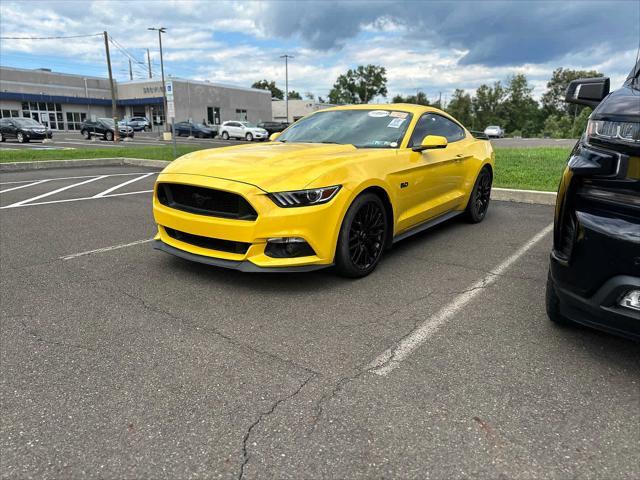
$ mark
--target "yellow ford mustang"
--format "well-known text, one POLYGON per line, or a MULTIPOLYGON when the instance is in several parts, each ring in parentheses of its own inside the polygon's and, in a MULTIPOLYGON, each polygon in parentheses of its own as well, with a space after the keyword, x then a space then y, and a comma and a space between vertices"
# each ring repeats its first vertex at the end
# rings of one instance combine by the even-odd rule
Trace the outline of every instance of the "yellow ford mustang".
POLYGON ((158 229, 153 247, 183 258, 212 265, 247 271, 307 271, 335 265, 340 274, 352 277, 366 276, 376 267, 383 251, 397 241, 460 214, 465 214, 471 222, 480 222, 486 214, 489 203, 494 164, 493 151, 489 141, 475 138, 451 116, 435 108, 405 104, 338 106, 317 112, 298 121, 268 143, 236 146, 192 152, 174 161, 159 175, 154 191, 153 210, 158 229))

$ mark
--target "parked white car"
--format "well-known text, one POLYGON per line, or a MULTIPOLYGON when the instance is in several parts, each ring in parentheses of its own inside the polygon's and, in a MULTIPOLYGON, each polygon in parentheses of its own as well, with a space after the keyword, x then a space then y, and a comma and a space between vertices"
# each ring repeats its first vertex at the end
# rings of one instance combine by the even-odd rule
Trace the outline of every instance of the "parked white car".
POLYGON ((226 121, 220 126, 219 133, 222 139, 227 140, 230 138, 244 139, 248 141, 259 140, 267 140, 269 135, 266 129, 257 127, 257 125, 244 121, 226 121))
POLYGON ((489 126, 485 128, 484 133, 486 135, 490 138, 503 138, 505 134, 504 130, 499 126, 489 126))

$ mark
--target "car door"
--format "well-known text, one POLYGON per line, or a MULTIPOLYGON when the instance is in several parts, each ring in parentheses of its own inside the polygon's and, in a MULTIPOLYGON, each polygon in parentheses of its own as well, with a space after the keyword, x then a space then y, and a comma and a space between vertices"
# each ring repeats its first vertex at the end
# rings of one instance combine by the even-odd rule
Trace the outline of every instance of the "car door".
POLYGON ((464 170, 466 161, 469 157, 465 152, 465 142, 466 134, 463 128, 449 119, 435 113, 426 113, 420 117, 411 135, 408 147, 398 155, 400 169, 394 175, 400 187, 399 193, 398 232, 432 219, 459 207, 464 196, 463 187, 464 170), (412 151, 412 146, 419 146, 426 135, 444 136, 448 142, 446 148, 426 150, 419 152, 412 151))
POLYGON ((8 138, 17 138, 17 134, 19 129, 18 125, 13 121, 9 119, 7 123, 6 132, 5 136, 8 138))

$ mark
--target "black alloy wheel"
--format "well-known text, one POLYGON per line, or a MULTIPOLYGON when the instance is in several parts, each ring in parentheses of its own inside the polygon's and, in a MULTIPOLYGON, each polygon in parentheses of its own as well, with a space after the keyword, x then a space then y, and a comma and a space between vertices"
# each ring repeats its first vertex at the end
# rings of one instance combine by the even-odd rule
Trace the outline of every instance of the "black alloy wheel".
POLYGON ((467 219, 473 223, 478 223, 482 221, 486 215, 489 206, 491 193, 492 181, 492 176, 490 170, 487 168, 483 168, 477 178, 466 209, 467 219))
POLYGON ((339 273, 344 276, 355 278, 366 276, 374 270, 378 263, 385 247, 387 228, 387 213, 379 197, 372 193, 367 193, 358 197, 352 204, 346 214, 340 232, 336 254, 336 266, 339 273))

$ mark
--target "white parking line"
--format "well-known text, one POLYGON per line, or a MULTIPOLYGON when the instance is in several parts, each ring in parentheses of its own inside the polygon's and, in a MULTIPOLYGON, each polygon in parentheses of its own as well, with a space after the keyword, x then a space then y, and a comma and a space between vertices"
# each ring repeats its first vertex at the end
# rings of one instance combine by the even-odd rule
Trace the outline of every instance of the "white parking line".
POLYGON ((154 191, 152 190, 143 190, 145 191, 140 191, 119 193, 111 194, 100 197, 86 197, 67 199, 55 200, 49 201, 28 203, 17 205, 18 204, 13 204, 6 206, 0 207, 0 209, 15 208, 27 207, 32 206, 52 204, 61 203, 66 203, 79 201, 92 200, 96 200, 124 196, 140 194, 151 193, 154 191))
POLYGON ((118 245, 106 247, 88 251, 82 252, 60 257, 59 258, 64 261, 74 259, 83 256, 97 253, 101 253, 128 247, 146 243, 153 241, 153 238, 151 238, 118 245))
POLYGON ((0 190, 0 194, 20 189, 24 188, 43 183, 48 181, 50 180, 45 179, 44 180, 40 180, 30 183, 24 184, 10 188, 4 189, 5 190, 0 190))
POLYGON ((99 176, 94 178, 93 178, 69 185, 60 188, 40 195, 17 202, 11 204, 3 207, 0 207, 4 209, 7 208, 13 208, 18 207, 33 201, 41 199, 72 188, 98 180, 105 178, 107 176, 99 176))
POLYGON ((446 305, 418 326, 394 347, 388 349, 373 360, 369 365, 369 371, 378 375, 385 376, 399 366, 404 360, 429 339, 434 333, 472 300, 485 288, 493 283, 512 265, 554 228, 551 223, 483 278, 467 288, 465 292, 455 297, 453 301, 446 305))
POLYGON ((94 195, 94 198, 99 198, 105 196, 110 193, 120 188, 138 181, 148 177, 156 173, 154 172, 150 172, 122 183, 112 187, 104 191, 94 195))
MULTIPOLYGON (((85 175, 83 176, 59 177, 44 179, 36 179, 39 181, 44 181, 67 180, 72 179, 93 178, 101 175, 85 175)), ((105 177, 126 176, 142 175, 149 172, 136 172, 132 173, 127 173, 105 174, 101 176, 105 177)), ((29 180, 1 182, 0 181, 0 185, 18 184, 34 182, 37 180, 35 179, 31 179, 29 180)), ((150 172, 155 174, 160 172, 150 172)))

